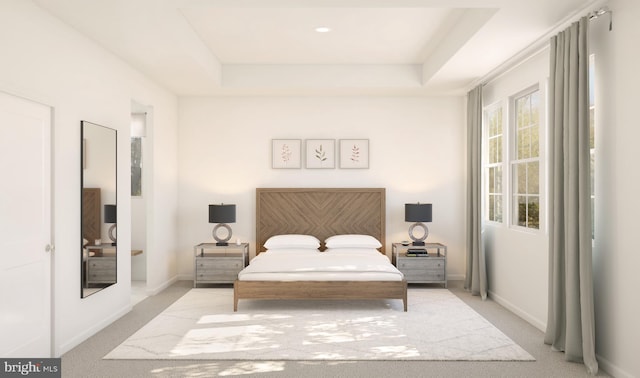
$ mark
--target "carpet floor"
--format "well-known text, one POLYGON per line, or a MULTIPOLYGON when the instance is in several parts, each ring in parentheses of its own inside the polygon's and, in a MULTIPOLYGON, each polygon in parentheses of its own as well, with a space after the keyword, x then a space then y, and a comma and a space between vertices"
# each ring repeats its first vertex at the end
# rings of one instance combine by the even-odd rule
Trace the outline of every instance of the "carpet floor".
POLYGON ((410 288, 408 294, 409 312, 402 312, 402 302, 398 300, 349 301, 275 301, 241 300, 238 312, 233 312, 233 290, 229 288, 192 289, 130 337, 106 355, 104 359, 235 360, 395 360, 470 361, 535 361, 532 356, 448 290, 439 288, 410 288))

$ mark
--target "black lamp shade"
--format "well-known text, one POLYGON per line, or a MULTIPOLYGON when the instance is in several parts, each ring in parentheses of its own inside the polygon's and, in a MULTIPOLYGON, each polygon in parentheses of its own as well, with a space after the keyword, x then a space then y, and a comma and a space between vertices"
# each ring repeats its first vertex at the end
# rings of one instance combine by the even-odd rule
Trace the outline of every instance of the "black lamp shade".
POLYGON ((418 203, 416 204, 405 204, 405 222, 432 222, 432 204, 422 204, 418 203))
POLYGON ((117 206, 112 204, 106 204, 108 205, 104 205, 104 223, 117 223, 117 206))
POLYGON ((236 219, 236 205, 230 204, 232 205, 224 204, 220 204, 218 205, 209 205, 209 223, 235 223, 236 219))

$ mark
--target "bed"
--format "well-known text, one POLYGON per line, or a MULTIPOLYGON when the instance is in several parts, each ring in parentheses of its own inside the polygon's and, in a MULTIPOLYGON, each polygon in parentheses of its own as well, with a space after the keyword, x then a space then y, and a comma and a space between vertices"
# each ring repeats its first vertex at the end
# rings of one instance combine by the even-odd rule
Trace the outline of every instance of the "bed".
MULTIPOLYGON (((238 302, 242 299, 318 299, 344 300, 367 299, 399 299, 403 301, 404 311, 407 311, 407 283, 403 276, 390 278, 372 275, 359 277, 331 275, 319 278, 307 273, 296 272, 297 276, 284 277, 276 275, 269 277, 249 278, 245 273, 252 270, 252 264, 264 260, 265 244, 270 238, 279 235, 311 235, 323 242, 333 235, 367 235, 381 242, 381 246, 376 252, 380 254, 380 259, 385 259, 387 266, 392 267, 385 253, 385 188, 257 188, 256 193, 256 256, 234 283, 234 311, 238 310, 238 302)), ((325 245, 321 245, 319 253, 326 254, 325 245)), ((352 261, 361 258, 357 256, 349 256, 352 261)))

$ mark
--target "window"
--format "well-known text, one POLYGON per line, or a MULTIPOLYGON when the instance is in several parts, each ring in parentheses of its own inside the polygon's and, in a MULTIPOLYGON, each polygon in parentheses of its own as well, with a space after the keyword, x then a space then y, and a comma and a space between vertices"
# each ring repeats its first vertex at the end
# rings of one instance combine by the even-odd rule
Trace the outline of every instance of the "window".
POLYGON ((541 186, 544 182, 541 177, 543 167, 541 161, 541 138, 544 109, 542 102, 543 92, 536 85, 484 108, 483 130, 484 168, 484 219, 494 222, 503 223, 532 230, 539 230, 541 226, 541 186))
POLYGON ((487 181, 486 185, 487 201, 487 219, 491 221, 502 222, 503 218, 502 202, 503 190, 502 186, 503 164, 503 126, 502 107, 500 103, 485 110, 485 122, 486 124, 488 160, 486 166, 486 173, 487 181))
POLYGON ((540 228, 540 112, 540 91, 536 88, 516 96, 512 99, 513 117, 513 143, 511 165, 511 173, 512 213, 511 224, 527 228, 536 229, 540 228))
POLYGON ((142 137, 131 137, 131 196, 142 196, 142 137))
POLYGON ((133 113, 131 116, 131 196, 136 197, 142 196, 143 183, 142 176, 142 168, 143 164, 142 159, 143 155, 143 141, 146 134, 146 113, 133 113))

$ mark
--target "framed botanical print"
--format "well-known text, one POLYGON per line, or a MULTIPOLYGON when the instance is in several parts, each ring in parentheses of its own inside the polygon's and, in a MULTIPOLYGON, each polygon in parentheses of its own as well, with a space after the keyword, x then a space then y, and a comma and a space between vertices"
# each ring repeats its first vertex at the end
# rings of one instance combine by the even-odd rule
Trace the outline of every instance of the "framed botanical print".
POLYGON ((335 168, 335 140, 331 139, 307 139, 305 148, 306 162, 306 168, 311 169, 331 169, 335 168))
POLYGON ((343 169, 369 169, 369 139, 340 139, 339 144, 340 158, 339 167, 343 169))
POLYGON ((301 168, 301 139, 272 139, 272 168, 277 169, 297 169, 301 168))

